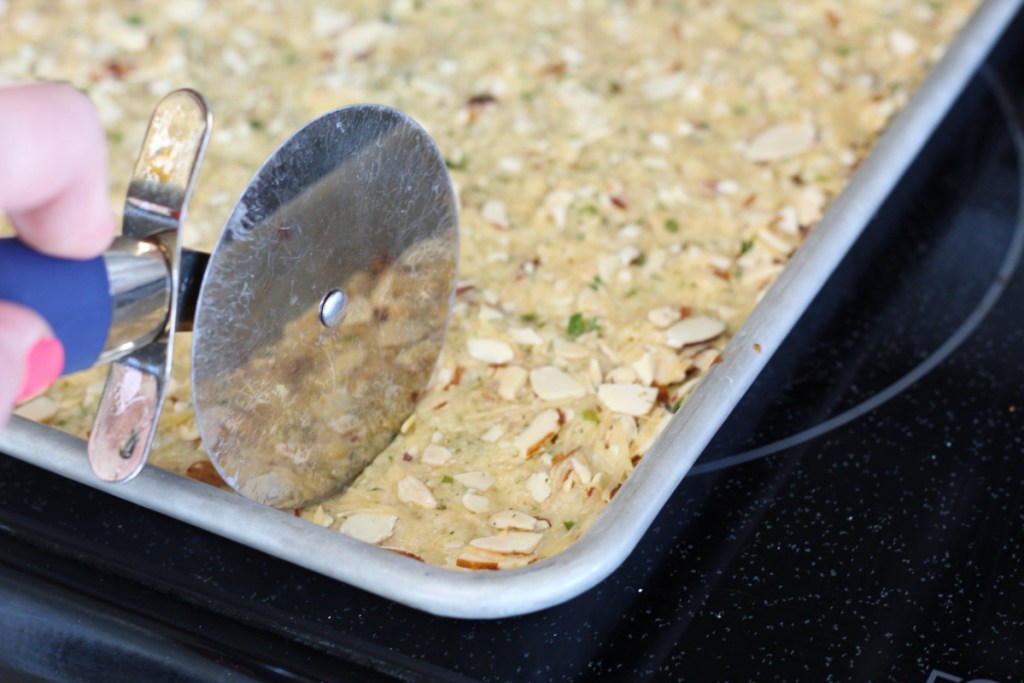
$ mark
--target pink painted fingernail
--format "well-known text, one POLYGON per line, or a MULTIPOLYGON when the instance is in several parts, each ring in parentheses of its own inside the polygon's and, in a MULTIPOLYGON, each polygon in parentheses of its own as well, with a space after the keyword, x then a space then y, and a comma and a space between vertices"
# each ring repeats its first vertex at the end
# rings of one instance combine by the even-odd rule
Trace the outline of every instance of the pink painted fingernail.
POLYGON ((59 377, 64 367, 65 358, 63 346, 56 337, 48 337, 40 340, 33 346, 28 355, 25 374, 21 390, 15 402, 20 402, 35 395, 59 377))

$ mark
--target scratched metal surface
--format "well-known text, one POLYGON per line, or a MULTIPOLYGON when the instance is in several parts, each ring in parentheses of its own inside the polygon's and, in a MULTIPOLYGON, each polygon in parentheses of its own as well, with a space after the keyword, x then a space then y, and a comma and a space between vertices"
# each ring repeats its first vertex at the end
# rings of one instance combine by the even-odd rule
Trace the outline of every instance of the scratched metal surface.
POLYGON ((266 161, 238 202, 212 254, 199 297, 194 331, 192 374, 198 427, 210 455, 225 481, 251 499, 291 510, 341 491, 392 440, 427 383, 444 340, 456 277, 458 232, 455 199, 443 159, 426 132, 404 114, 379 105, 356 105, 325 114, 299 131, 266 161), (337 290, 347 296, 347 316, 334 328, 321 323, 320 308, 326 295, 337 290))

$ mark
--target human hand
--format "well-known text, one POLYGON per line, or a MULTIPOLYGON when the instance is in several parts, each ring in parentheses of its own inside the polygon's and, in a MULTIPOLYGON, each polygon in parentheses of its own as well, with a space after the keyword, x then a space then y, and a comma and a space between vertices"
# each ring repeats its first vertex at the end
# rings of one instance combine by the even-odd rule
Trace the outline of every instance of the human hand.
MULTIPOLYGON (((107 198, 107 156, 104 131, 88 98, 69 86, 51 83, 0 85, 0 212, 6 213, 22 242, 43 253, 66 258, 91 258, 102 252, 114 237, 115 219, 107 198)), ((60 376, 64 363, 63 348, 44 319, 33 311, 11 302, 0 301, 0 428, 6 422, 14 404, 38 393, 60 376)))

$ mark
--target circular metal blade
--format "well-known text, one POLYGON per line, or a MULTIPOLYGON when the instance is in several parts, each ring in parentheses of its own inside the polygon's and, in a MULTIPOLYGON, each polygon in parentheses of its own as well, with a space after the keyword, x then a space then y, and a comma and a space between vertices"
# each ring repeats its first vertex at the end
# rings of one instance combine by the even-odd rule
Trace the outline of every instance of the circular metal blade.
POLYGON ((458 244, 456 201, 444 161, 427 133, 403 113, 378 105, 357 105, 333 111, 303 127, 265 162, 236 204, 208 264, 197 305, 192 352, 193 393, 199 431, 212 460, 225 481, 248 498, 281 508, 298 508, 340 491, 392 440, 427 383, 443 343, 455 286, 458 244))

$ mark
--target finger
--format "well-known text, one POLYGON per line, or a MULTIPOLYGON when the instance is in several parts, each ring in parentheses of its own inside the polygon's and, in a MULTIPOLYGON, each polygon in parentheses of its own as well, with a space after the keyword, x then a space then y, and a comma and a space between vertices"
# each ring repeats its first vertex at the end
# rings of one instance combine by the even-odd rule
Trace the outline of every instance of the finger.
POLYGON ((8 420, 13 405, 37 394, 59 377, 63 369, 64 359, 63 349, 44 319, 29 309, 9 302, 0 301, 0 427, 8 420))
POLYGON ((69 86, 51 82, 0 87, 0 147, 4 152, 0 157, 0 209, 8 213, 21 239, 37 250, 56 256, 85 258, 97 255, 108 246, 114 235, 115 219, 107 198, 107 157, 104 133, 94 108, 86 97, 69 86))

